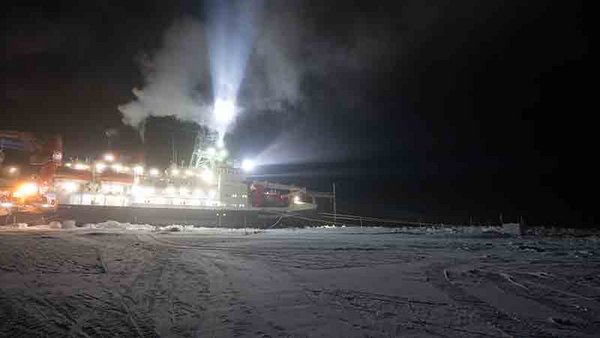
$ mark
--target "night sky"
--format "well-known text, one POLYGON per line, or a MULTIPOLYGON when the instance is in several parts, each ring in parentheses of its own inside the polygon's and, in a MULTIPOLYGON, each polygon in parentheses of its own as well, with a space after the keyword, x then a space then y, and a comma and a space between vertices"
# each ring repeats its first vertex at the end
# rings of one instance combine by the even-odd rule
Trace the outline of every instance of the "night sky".
MULTIPOLYGON (((337 181, 341 211, 393 217, 426 217, 466 222, 472 215, 477 221, 496 220, 501 212, 507 222, 523 216, 531 223, 573 225, 597 224, 598 165, 594 163, 597 125, 592 122, 595 107, 587 12, 580 1, 266 1, 257 39, 240 92, 239 104, 246 108, 225 140, 236 156, 263 156, 273 161, 257 171, 257 177, 304 185, 317 190, 328 190, 332 181, 337 181), (279 68, 270 66, 260 51, 281 50, 284 57, 279 68), (289 85, 293 89, 280 95, 271 94, 289 85), (274 71, 280 86, 268 81, 274 71)), ((83 156, 103 151, 107 146, 106 130, 116 130, 112 146, 133 153, 144 153, 149 164, 168 164, 172 139, 182 160, 189 158, 195 125, 166 118, 152 118, 146 122, 144 143, 135 129, 123 124, 118 107, 134 99, 131 88, 144 86, 144 67, 164 46, 164 33, 183 20, 204 23, 206 8, 201 1, 131 1, 31 3, 20 1, 4 7, 1 114, 0 128, 63 134, 67 156, 83 156)), ((211 90, 200 84, 194 88, 198 95, 210 97, 211 90)))

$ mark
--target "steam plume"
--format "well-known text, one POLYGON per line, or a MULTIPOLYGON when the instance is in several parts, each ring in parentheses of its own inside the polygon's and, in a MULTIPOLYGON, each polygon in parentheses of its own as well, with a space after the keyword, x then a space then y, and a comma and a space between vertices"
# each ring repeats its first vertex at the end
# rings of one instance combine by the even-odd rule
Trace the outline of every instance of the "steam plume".
POLYGON ((149 60, 141 64, 145 79, 143 88, 134 88, 133 93, 136 99, 119 107, 124 123, 137 128, 143 127, 143 123, 149 116, 173 116, 184 121, 190 121, 213 128, 211 115, 210 100, 202 89, 209 87, 210 76, 207 66, 206 47, 202 25, 188 18, 173 25, 165 34, 163 47, 149 60))

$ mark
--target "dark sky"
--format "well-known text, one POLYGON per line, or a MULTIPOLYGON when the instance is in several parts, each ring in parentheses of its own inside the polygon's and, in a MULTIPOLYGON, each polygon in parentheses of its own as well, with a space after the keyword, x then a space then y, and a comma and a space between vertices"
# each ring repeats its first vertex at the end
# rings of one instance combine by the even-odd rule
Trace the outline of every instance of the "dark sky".
MULTIPOLYGON (((266 2, 265 26, 274 25, 269 34, 283 34, 279 47, 289 53, 289 67, 297 71, 298 97, 275 108, 252 108, 243 114, 227 139, 234 153, 255 155, 267 150, 280 164, 262 168, 259 172, 279 181, 304 184, 316 189, 327 189, 331 180, 338 182, 341 209, 369 214, 438 216, 449 219, 496 219, 501 211, 510 221, 523 214, 533 223, 578 224, 599 223, 595 195, 598 187, 593 110, 591 52, 586 8, 578 1, 324 1, 266 2)), ((120 132, 115 145, 132 152, 145 152, 149 162, 160 163, 168 159, 168 144, 173 136, 183 158, 190 149, 194 126, 163 119, 152 119, 147 125, 146 144, 140 141, 136 131, 122 124, 118 106, 133 99, 131 89, 145 83, 139 63, 160 49, 165 30, 183 18, 204 22, 203 7, 201 1, 133 1, 103 1, 102 4, 63 0, 52 4, 19 1, 4 7, 1 115, 0 128, 63 134, 68 156, 96 152, 106 146, 104 131, 113 127, 120 132)), ((241 90, 242 102, 258 85, 260 77, 249 75, 241 90)))

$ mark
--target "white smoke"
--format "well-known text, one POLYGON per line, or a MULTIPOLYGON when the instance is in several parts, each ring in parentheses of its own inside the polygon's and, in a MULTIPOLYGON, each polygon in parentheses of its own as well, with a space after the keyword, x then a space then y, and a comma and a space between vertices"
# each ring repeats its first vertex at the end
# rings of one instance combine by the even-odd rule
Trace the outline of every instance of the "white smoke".
MULTIPOLYGON (((238 96, 236 113, 245 114, 258 110, 280 111, 304 100, 302 86, 304 79, 310 76, 336 82, 340 74, 372 72, 376 68, 381 69, 383 65, 394 58, 386 52, 394 37, 367 26, 372 22, 357 24, 357 31, 348 33, 351 38, 340 43, 332 36, 323 37, 311 24, 311 20, 298 2, 269 1, 259 20, 255 21, 256 30, 238 96), (378 34, 365 34, 364 30, 378 34)), ((139 129, 143 135, 144 121, 151 116, 172 116, 184 121, 191 121, 220 132, 223 127, 214 119, 213 104, 214 84, 211 80, 211 65, 207 31, 204 25, 192 19, 184 19, 175 23, 165 34, 162 47, 142 64, 144 82, 142 88, 133 90, 136 99, 119 107, 124 123, 139 129)), ((357 95, 346 95, 350 98, 357 95)))
POLYGON ((214 122, 212 117, 211 98, 206 96, 199 88, 209 88, 210 76, 208 69, 207 55, 204 31, 201 24, 188 18, 175 24, 166 32, 163 43, 163 47, 148 61, 141 65, 145 76, 143 88, 133 90, 136 99, 119 107, 124 123, 137 128, 143 128, 143 122, 150 116, 162 117, 167 116, 173 116, 184 121, 190 121, 210 127, 214 127, 214 122))
MULTIPOLYGON (((142 88, 133 88, 134 100, 119 107, 124 123, 138 129, 143 138, 144 122, 150 116, 161 117, 172 116, 183 121, 190 121, 221 132, 224 127, 214 118, 213 103, 214 97, 211 89, 210 58, 206 36, 207 32, 204 25, 192 19, 185 19, 174 24, 165 34, 162 47, 147 60, 141 63, 144 80, 142 88)), ((280 110, 282 102, 296 103, 300 98, 299 89, 300 76, 296 62, 293 62, 294 43, 290 44, 295 35, 290 30, 293 25, 281 18, 260 25, 243 80, 247 92, 243 99, 237 102, 237 113, 244 113, 257 109, 280 110)))

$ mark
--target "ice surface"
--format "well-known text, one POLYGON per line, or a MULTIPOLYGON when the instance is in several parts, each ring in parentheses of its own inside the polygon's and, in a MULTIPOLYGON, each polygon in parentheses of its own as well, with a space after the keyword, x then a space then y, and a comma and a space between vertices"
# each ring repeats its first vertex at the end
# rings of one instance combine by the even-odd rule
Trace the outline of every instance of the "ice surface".
POLYGON ((46 226, 0 232, 0 336, 175 336, 290 336, 473 337, 595 337, 600 327, 600 241, 595 237, 522 237, 493 228, 457 227, 388 228, 328 227, 293 229, 217 229, 175 225, 164 227, 114 222, 110 221, 70 230, 53 230, 46 226))

